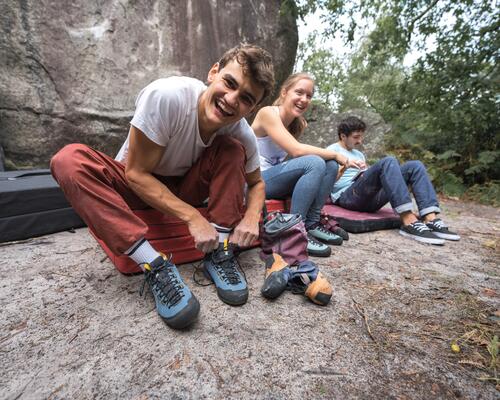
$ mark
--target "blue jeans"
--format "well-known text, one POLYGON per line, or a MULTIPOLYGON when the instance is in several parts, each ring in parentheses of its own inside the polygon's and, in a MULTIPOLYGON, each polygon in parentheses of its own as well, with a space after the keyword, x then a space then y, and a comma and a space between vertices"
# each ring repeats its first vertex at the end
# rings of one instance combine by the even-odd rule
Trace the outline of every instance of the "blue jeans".
POLYGON ((399 214, 413 209, 413 205, 408 187, 411 186, 421 217, 433 212, 439 213, 440 209, 436 194, 423 163, 419 161, 410 161, 400 166, 397 160, 393 157, 385 157, 373 165, 358 178, 354 182, 349 188, 344 191, 336 202, 340 206, 350 210, 368 212, 376 212, 389 201, 394 210, 399 214))
POLYGON ((290 212, 300 214, 305 222, 306 228, 320 221, 320 213, 331 190, 336 179, 339 166, 335 160, 327 161, 316 155, 308 155, 285 161, 262 172, 262 175, 266 185, 266 199, 284 199, 291 196, 292 198, 290 212))

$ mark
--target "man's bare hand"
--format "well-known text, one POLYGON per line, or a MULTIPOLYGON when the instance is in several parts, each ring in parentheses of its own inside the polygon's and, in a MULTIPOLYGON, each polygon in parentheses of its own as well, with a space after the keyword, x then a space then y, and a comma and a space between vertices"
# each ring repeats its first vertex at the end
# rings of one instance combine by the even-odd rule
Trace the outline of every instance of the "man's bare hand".
POLYGON ((366 166, 365 162, 364 162, 360 160, 355 160, 349 159, 347 165, 348 168, 353 168, 364 169, 366 166))
POLYGON ((259 234, 259 226, 258 221, 251 221, 247 218, 243 218, 243 219, 235 228, 230 238, 230 242, 234 243, 241 247, 248 247, 258 238, 259 234))
POLYGON ((188 228, 190 233, 193 237, 195 242, 195 247, 199 250, 205 253, 209 253, 218 247, 219 239, 219 235, 214 226, 209 223, 202 215, 194 219, 188 223, 188 228))

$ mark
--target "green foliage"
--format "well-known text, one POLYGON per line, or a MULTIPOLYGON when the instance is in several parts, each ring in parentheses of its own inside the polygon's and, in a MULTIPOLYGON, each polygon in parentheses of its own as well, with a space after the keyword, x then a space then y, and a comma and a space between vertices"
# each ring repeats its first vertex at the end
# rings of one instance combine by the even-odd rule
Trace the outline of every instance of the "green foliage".
POLYGON ((478 196, 483 200, 498 194, 496 182, 500 181, 500 131, 498 125, 500 118, 500 77, 498 63, 500 40, 500 17, 494 2, 485 0, 456 0, 452 1, 422 0, 387 2, 376 0, 341 1, 337 0, 298 1, 298 12, 301 17, 312 11, 321 11, 328 28, 322 33, 324 40, 339 35, 355 49, 350 59, 343 62, 324 49, 314 47, 314 37, 303 43, 299 53, 306 54, 303 65, 313 74, 318 70, 317 82, 318 92, 341 112, 354 108, 368 108, 380 114, 394 128, 386 140, 387 149, 412 159, 419 158, 426 163, 438 189, 450 195, 478 196), (420 54, 413 64, 403 63, 408 54, 420 54))
POLYGON ((490 181, 484 184, 476 184, 469 188, 465 194, 465 197, 471 200, 477 201, 481 203, 495 206, 500 208, 500 181, 490 181))
POLYGON ((490 368, 495 368, 497 364, 497 360, 499 352, 499 345, 498 336, 494 335, 487 347, 487 349, 490 355, 491 359, 490 364, 490 368))
POLYGON ((324 48, 318 48, 316 44, 316 34, 313 34, 308 37, 307 42, 299 44, 299 53, 303 64, 302 71, 310 74, 316 81, 322 83, 316 86, 315 98, 335 108, 335 90, 343 80, 343 73, 338 59, 328 50, 324 48))
POLYGON ((419 159, 427 166, 427 170, 435 188, 440 192, 448 196, 457 197, 464 195, 467 189, 462 178, 455 171, 461 155, 451 150, 441 154, 437 155, 432 152, 425 149, 419 144, 408 147, 397 149, 393 149, 394 155, 402 161, 406 161, 414 159, 419 159))
POLYGON ((472 166, 468 168, 464 171, 466 175, 471 176, 482 176, 485 178, 482 180, 486 180, 491 171, 493 172, 500 162, 500 151, 496 150, 497 151, 483 151, 479 153, 476 162, 472 166))

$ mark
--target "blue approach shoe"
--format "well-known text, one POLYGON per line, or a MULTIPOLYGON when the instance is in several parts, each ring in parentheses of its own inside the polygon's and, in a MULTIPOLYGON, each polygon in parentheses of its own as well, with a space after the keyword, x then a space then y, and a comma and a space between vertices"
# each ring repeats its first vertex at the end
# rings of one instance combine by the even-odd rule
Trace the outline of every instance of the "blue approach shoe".
POLYGON ((218 248, 205 256, 204 263, 204 273, 207 278, 213 281, 216 287, 218 296, 225 303, 236 306, 246 303, 248 296, 248 290, 246 281, 240 269, 233 251, 233 245, 229 244, 226 239, 225 243, 220 243, 218 248))
POLYGON ((176 266, 163 256, 159 256, 153 262, 144 264, 145 272, 145 280, 141 292, 141 296, 143 291, 145 283, 147 282, 154 296, 158 313, 170 328, 181 329, 185 328, 194 322, 198 315, 200 308, 200 304, 196 298, 185 284, 180 276, 176 266))

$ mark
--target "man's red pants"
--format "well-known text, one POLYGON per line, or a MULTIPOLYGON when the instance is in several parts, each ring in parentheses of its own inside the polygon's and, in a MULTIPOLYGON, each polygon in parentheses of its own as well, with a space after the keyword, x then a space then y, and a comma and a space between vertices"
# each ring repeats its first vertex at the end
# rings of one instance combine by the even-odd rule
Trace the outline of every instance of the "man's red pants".
MULTIPOLYGON (((146 234, 148 226, 131 211, 150 207, 129 187, 125 174, 125 165, 100 152, 81 144, 70 144, 61 149, 51 160, 51 171, 71 205, 94 233, 117 255, 122 254, 146 234)), ((200 206, 208 197, 208 220, 220 226, 232 228, 241 220, 244 200, 245 168, 246 156, 242 143, 228 136, 218 136, 202 154, 200 158, 183 177, 166 177, 154 175, 180 199, 193 206, 200 206)))

